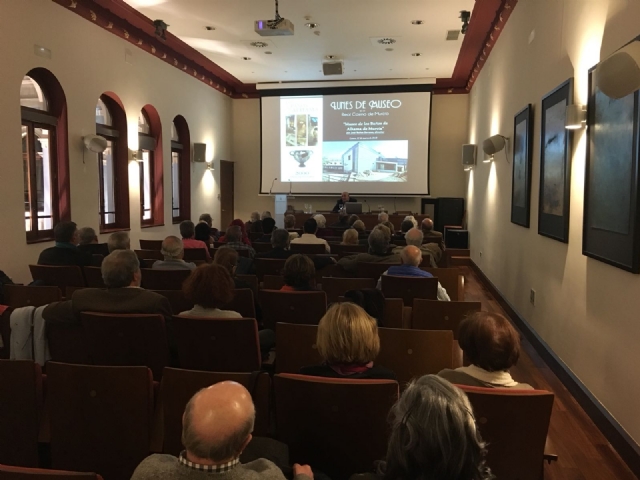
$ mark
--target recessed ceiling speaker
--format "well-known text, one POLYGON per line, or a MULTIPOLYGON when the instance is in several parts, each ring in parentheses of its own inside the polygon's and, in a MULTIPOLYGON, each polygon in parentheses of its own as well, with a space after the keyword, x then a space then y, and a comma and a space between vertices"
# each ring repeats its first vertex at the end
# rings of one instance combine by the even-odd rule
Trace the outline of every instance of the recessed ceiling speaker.
POLYGON ((103 153, 107 149, 108 145, 106 138, 98 135, 88 135, 83 137, 83 142, 85 147, 90 151, 96 153, 103 153))
POLYGON ((504 149, 505 147, 507 138, 501 135, 494 135, 484 140, 482 147, 484 152, 484 153, 490 156, 504 149))
POLYGON ((193 146, 193 161, 199 163, 206 162, 206 144, 202 143, 194 143, 193 146))
POLYGON ((475 166, 477 157, 477 145, 473 144, 462 144, 462 165, 466 167, 471 166, 475 166))
POLYGON ((640 39, 636 39, 613 54, 598 64, 595 72, 596 82, 601 91, 611 98, 618 99, 625 97, 640 88, 640 39))
POLYGON ((343 75, 343 61, 332 61, 330 62, 323 62, 323 71, 324 75, 343 75))

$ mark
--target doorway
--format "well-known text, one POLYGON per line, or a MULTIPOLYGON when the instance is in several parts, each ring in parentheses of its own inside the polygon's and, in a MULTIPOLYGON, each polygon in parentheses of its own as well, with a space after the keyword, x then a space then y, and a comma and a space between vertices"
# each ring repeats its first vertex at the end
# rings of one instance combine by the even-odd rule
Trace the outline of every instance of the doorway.
POLYGON ((234 162, 222 160, 220 162, 220 195, 221 213, 220 226, 222 231, 225 231, 227 227, 234 220, 234 162))

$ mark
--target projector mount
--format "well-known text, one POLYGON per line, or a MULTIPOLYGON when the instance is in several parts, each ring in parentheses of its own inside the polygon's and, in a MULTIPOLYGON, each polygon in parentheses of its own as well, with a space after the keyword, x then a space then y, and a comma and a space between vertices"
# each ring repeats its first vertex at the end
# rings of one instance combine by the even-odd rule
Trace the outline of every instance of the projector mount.
POLYGON ((267 21, 267 26, 272 29, 274 29, 285 19, 279 15, 278 4, 278 0, 275 0, 275 18, 272 20, 267 21))

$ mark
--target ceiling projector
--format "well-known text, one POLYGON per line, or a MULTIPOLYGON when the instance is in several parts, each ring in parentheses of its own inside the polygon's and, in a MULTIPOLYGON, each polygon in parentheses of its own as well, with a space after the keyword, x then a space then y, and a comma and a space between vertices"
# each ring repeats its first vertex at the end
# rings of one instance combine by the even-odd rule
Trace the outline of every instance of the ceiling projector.
POLYGON ((292 22, 284 18, 280 18, 276 20, 256 20, 254 24, 255 32, 262 36, 287 36, 294 35, 294 26, 292 22))

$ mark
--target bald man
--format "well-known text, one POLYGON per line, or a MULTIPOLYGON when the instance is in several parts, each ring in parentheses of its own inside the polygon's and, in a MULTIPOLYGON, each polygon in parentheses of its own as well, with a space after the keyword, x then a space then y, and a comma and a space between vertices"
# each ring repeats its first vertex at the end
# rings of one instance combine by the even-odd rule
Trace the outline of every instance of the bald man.
MULTIPOLYGON (((216 480, 285 480, 283 473, 274 463, 265 459, 259 459, 243 464, 238 459, 251 440, 255 417, 255 409, 249 392, 241 385, 235 382, 225 381, 201 390, 194 395, 186 406, 183 416, 182 442, 185 448, 178 458, 170 455, 156 454, 145 459, 136 469, 130 480, 199 480, 211 479, 214 473, 216 480)), ((313 480, 313 474, 309 466, 294 464, 294 480, 313 480)))
MULTIPOLYGON (((442 251, 436 243, 424 243, 424 236, 422 231, 417 228, 412 228, 406 232, 405 237, 406 246, 414 246, 421 250, 422 256, 428 256, 430 260, 430 266, 434 268, 438 267, 438 263, 442 257, 442 251)), ((404 250, 404 246, 397 246, 391 251, 395 254, 401 254, 404 250)))
POLYGON ((183 241, 179 238, 175 236, 168 236, 163 241, 161 247, 161 252, 165 260, 159 260, 153 263, 152 268, 157 269, 186 270, 194 270, 196 267, 195 263, 183 261, 184 253, 183 241))
POLYGON ((421 223, 421 227, 424 237, 425 243, 436 243, 441 250, 444 251, 445 247, 443 239, 443 233, 433 230, 434 226, 433 220, 429 218, 425 218, 421 223))
POLYGON ((348 192, 342 192, 341 197, 337 202, 332 211, 335 213, 341 211, 345 203, 350 202, 357 202, 357 199, 355 197, 351 197, 348 192))
MULTIPOLYGON (((419 266, 422 260, 422 253, 420 249, 413 245, 405 246, 400 253, 401 264, 397 266, 393 266, 383 273, 383 275, 396 276, 405 276, 430 278, 434 276, 426 271, 419 268, 419 266)), ((450 301, 450 298, 445 290, 438 281, 437 295, 437 299, 441 301, 450 301)), ((381 287, 381 277, 378 282, 377 287, 379 290, 381 287)))

